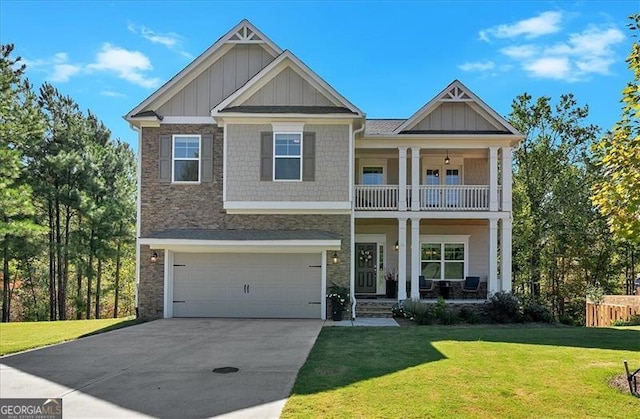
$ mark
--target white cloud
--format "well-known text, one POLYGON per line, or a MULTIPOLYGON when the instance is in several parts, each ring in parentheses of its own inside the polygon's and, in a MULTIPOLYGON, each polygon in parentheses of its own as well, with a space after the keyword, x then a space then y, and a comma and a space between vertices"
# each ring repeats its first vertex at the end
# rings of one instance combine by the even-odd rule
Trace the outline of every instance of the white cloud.
MULTIPOLYGON (((610 74, 610 67, 621 60, 617 54, 616 47, 625 40, 625 35, 621 30, 610 24, 600 26, 588 24, 571 32, 559 32, 564 12, 545 12, 533 18, 523 20, 510 25, 500 25, 480 31, 480 38, 485 41, 494 41, 499 45, 497 50, 507 62, 493 58, 496 70, 505 72, 510 69, 504 65, 515 65, 522 69, 526 75, 535 78, 562 80, 573 82, 587 80, 595 74, 604 75, 610 74), (521 38, 531 39, 545 34, 554 34, 551 40, 543 42, 528 41, 523 43, 521 38)), ((466 71, 475 69, 474 63, 466 63, 458 67, 466 71)), ((490 62, 487 60, 476 63, 490 62)))
POLYGON ((538 53, 538 49, 535 45, 528 44, 524 45, 514 45, 502 48, 500 52, 509 57, 517 60, 522 59, 527 59, 532 57, 538 53))
POLYGON ((541 78, 562 79, 573 79, 571 72, 571 66, 568 57, 543 57, 523 64, 523 68, 533 76, 541 78))
POLYGON ((187 58, 192 58, 192 55, 183 49, 183 37, 177 33, 171 32, 163 34, 158 33, 144 26, 129 23, 127 27, 129 31, 135 34, 138 34, 149 41, 153 43, 162 45, 175 52, 187 58))
POLYGON ((66 64, 55 64, 53 67, 53 72, 46 78, 53 82, 63 83, 68 82, 70 78, 78 74, 82 71, 82 67, 80 65, 66 64))
POLYGON ((492 61, 479 61, 477 62, 467 62, 457 67, 463 71, 475 71, 482 72, 494 69, 496 64, 492 61))
POLYGON ((614 46, 624 41, 624 34, 616 28, 599 28, 592 26, 582 32, 570 34, 566 41, 547 46, 540 46, 526 49, 516 46, 507 47, 500 50, 503 54, 519 62, 524 70, 528 72, 531 76, 540 78, 565 79, 569 81, 577 81, 585 79, 592 74, 600 74, 605 75, 610 73, 610 66, 615 63, 615 55, 614 46))
POLYGON ((104 90, 100 92, 100 95, 110 97, 126 97, 126 95, 120 92, 113 91, 109 90, 104 90))
POLYGON ((69 55, 65 52, 57 52, 53 57, 46 59, 22 60, 23 63, 30 69, 45 73, 45 79, 52 82, 61 83, 67 83, 72 77, 81 73, 83 69, 83 65, 69 63, 69 55))
POLYGON ((542 13, 537 16, 527 19, 521 20, 512 24, 503 24, 482 30, 478 33, 481 40, 488 42, 493 38, 514 38, 519 36, 523 36, 528 39, 558 32, 561 30, 560 24, 562 20, 562 13, 558 11, 548 11, 542 13))
POLYGON ((156 78, 149 78, 145 73, 153 68, 148 57, 140 52, 136 51, 131 51, 106 43, 104 43, 101 51, 96 56, 96 61, 86 67, 88 71, 103 71, 114 72, 118 77, 145 88, 152 88, 157 87, 160 83, 160 79, 156 78))

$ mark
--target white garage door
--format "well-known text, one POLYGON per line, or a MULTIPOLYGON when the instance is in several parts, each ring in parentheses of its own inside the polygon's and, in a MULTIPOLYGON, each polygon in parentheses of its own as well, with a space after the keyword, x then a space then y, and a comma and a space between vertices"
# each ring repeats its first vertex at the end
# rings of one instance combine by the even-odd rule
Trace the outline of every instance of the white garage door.
POLYGON ((236 254, 174 253, 173 317, 235 317, 270 318, 320 318, 321 282, 321 254, 236 254))

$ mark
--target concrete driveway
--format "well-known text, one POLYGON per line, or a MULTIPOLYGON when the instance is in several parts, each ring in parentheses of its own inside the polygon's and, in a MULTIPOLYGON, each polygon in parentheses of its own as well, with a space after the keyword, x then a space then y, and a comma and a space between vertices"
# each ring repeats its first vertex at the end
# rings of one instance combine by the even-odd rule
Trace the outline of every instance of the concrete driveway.
POLYGON ((191 319, 171 319, 155 321, 21 354, 0 358, 0 398, 63 398, 63 417, 162 417, 201 418, 221 415, 231 417, 278 417, 297 375, 316 339, 323 323, 319 320, 192 319, 191 319), (236 367, 239 372, 226 374, 212 373, 213 368, 236 367))

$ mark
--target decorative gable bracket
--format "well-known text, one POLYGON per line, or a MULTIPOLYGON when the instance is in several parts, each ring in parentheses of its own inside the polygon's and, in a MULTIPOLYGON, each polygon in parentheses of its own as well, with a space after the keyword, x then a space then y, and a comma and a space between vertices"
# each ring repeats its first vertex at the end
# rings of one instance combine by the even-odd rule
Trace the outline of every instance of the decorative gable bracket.
POLYGON ((258 33, 254 31, 249 27, 245 25, 241 27, 234 33, 229 37, 228 43, 247 44, 254 44, 265 43, 258 33))

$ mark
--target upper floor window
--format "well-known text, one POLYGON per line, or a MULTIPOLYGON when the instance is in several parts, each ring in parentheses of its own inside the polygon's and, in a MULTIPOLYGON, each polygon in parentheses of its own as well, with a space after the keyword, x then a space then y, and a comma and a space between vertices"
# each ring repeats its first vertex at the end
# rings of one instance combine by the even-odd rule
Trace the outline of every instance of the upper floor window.
POLYGON ((274 133, 274 149, 273 180, 285 180, 302 181, 302 133, 274 133))
POLYGON ((362 185, 384 185, 384 168, 379 166, 375 167, 366 166, 362 168, 362 185))
POLYGON ((173 160, 172 164, 173 182, 188 182, 195 183, 200 182, 201 162, 200 163, 201 153, 201 135, 173 135, 173 160))

